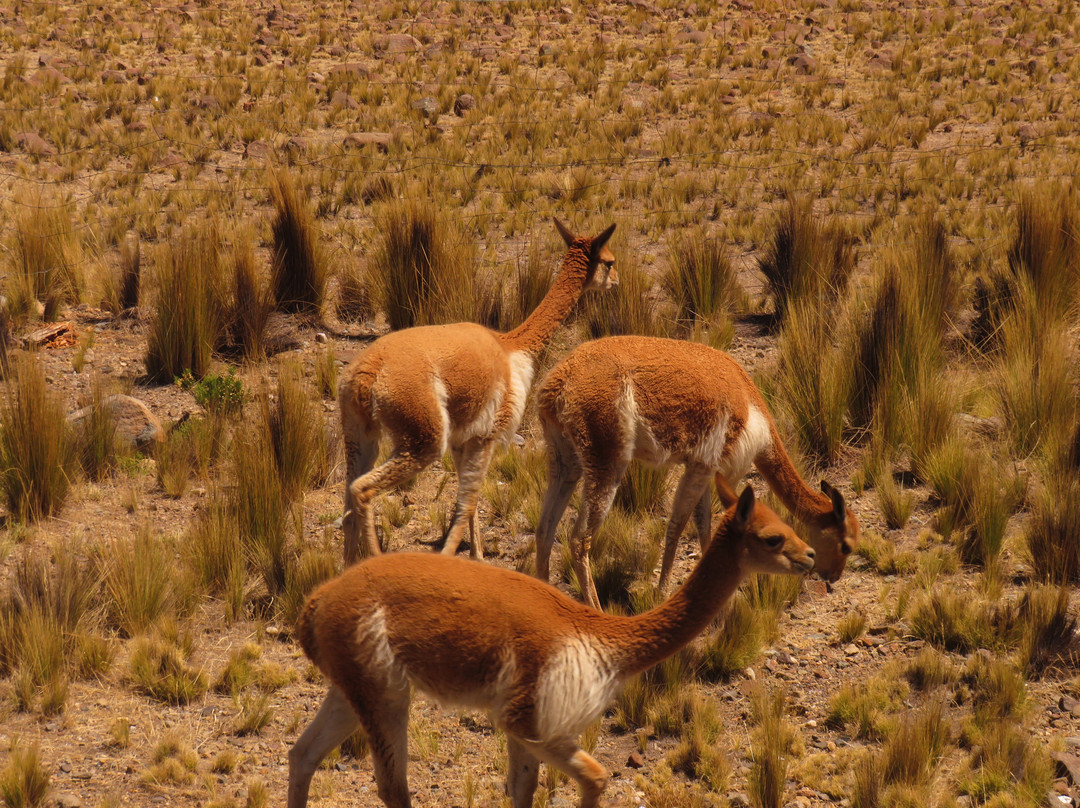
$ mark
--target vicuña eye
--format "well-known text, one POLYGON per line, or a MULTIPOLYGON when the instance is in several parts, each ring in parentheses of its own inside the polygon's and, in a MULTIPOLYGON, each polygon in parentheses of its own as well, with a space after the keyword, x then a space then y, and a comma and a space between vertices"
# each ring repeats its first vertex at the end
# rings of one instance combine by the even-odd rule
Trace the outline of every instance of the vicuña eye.
POLYGON ((778 535, 769 536, 763 538, 767 547, 774 550, 779 548, 783 543, 783 537, 778 535))

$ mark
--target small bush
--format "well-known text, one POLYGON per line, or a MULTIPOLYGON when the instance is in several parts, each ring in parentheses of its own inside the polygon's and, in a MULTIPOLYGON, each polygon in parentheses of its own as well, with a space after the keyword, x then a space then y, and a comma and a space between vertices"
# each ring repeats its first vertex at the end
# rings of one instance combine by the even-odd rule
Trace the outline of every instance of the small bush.
POLYGON ((1080 637, 1078 633, 1078 619, 1070 610, 1070 591, 1064 587, 1040 586, 1035 585, 1025 590, 1016 608, 1013 633, 1016 637, 1017 653, 1017 663, 1027 677, 1037 678, 1058 667, 1075 667, 1080 660, 1080 637))
POLYGON ((318 353, 315 360, 315 388, 324 400, 333 399, 337 396, 338 380, 338 368, 337 357, 333 349, 328 345, 318 353))
POLYGON ((722 617, 722 621, 718 627, 704 636, 700 648, 700 674, 706 681, 722 681, 734 674, 743 671, 757 659, 765 641, 764 616, 754 608, 740 590, 736 594, 722 617))
POLYGON ((931 690, 941 685, 954 683, 959 680, 960 672, 945 655, 931 647, 927 646, 907 665, 904 675, 913 688, 920 691, 931 690))
POLYGON ((270 179, 270 194, 275 213, 272 223, 273 245, 271 286, 274 300, 280 310, 313 318, 321 317, 329 275, 327 260, 318 244, 318 236, 311 213, 286 170, 272 171, 270 179))
POLYGON ((12 363, 7 390, 0 402, 0 481, 9 511, 17 518, 24 521, 35 521, 60 512, 69 491, 73 460, 62 398, 50 389, 44 370, 36 358, 24 355, 12 363))
POLYGON ((141 255, 140 244, 137 237, 131 238, 125 238, 121 245, 120 256, 120 275, 118 305, 120 311, 132 310, 138 308, 141 279, 141 255))
POLYGON ((1031 518, 1025 529, 1025 537, 1032 565, 1039 579, 1060 584, 1072 583, 1080 580, 1080 481, 1075 473, 1069 474, 1060 474, 1047 478, 1044 488, 1038 490, 1031 504, 1031 518))
POLYGON ((293 559, 289 551, 289 527, 294 526, 292 509, 283 489, 273 446, 264 424, 257 424, 256 428, 233 438, 231 467, 234 484, 229 493, 229 507, 236 517, 239 534, 250 566, 260 572, 270 597, 276 597, 284 591, 293 559))
POLYGON ((864 614, 860 612, 851 611, 841 620, 837 628, 838 632, 838 641, 842 644, 847 644, 852 642, 864 634, 866 629, 866 619, 864 614))
POLYGON ((268 437, 284 494, 290 500, 297 498, 311 482, 318 463, 318 453, 323 452, 326 438, 322 408, 312 397, 310 388, 304 382, 301 368, 293 363, 280 366, 276 394, 272 399, 268 394, 260 398, 261 425, 268 437))
POLYGON ((175 384, 180 388, 191 392, 197 404, 212 413, 226 415, 235 415, 241 412, 245 397, 242 380, 235 375, 235 371, 231 366, 226 374, 207 373, 196 380, 190 369, 185 369, 183 373, 175 379, 175 384))
POLYGON ((259 735, 266 726, 273 720, 274 711, 270 704, 270 694, 262 693, 255 695, 243 695, 238 697, 240 712, 234 723, 234 731, 237 736, 259 735))

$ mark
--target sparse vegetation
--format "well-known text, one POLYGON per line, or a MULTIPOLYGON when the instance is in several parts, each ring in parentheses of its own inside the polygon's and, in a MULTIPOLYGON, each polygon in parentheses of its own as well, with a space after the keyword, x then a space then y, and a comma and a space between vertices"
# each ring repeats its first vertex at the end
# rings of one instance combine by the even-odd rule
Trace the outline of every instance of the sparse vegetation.
MULTIPOLYGON (((584 743, 612 770, 611 798, 661 808, 715 808, 740 798, 818 801, 806 788, 859 808, 1040 806, 1054 787, 1048 742, 1071 719, 1056 700, 1079 693, 1074 585, 1080 580, 1080 455, 1075 338, 1080 321, 1080 218, 1070 179, 1080 134, 1070 93, 1080 79, 1073 10, 979 1, 909 10, 850 0, 801 10, 766 3, 734 18, 720 5, 678 21, 676 4, 602 4, 585 16, 526 4, 438 4, 434 12, 377 2, 359 12, 325 6, 306 16, 225 1, 144 19, 133 6, 28 9, 0 0, 7 53, 0 67, 0 293, 0 708, 6 736, 25 739, 0 761, 5 804, 34 805, 30 780, 7 792, 36 738, 38 772, 101 808, 152 801, 261 808, 281 781, 252 779, 266 752, 298 734, 309 706, 296 704, 293 622, 310 590, 341 566, 334 392, 337 365, 388 326, 470 320, 506 330, 518 324, 547 292, 562 249, 549 220, 557 215, 579 233, 616 219, 617 289, 585 297, 535 374, 582 339, 615 333, 675 336, 729 349, 753 373, 806 480, 836 481, 863 522, 862 541, 835 593, 811 582, 788 618, 797 579, 764 579, 745 585, 727 617, 677 660, 629 685, 613 714, 588 732, 584 743), (815 747, 798 765, 790 752, 784 782, 758 763, 763 741, 746 714, 747 667, 768 686, 790 677, 790 719, 815 747), (109 391, 142 399, 170 435, 147 455, 116 452, 112 423, 99 410, 72 430, 63 415, 109 391), (634 732, 646 767, 633 775, 604 739, 611 730, 634 732), (107 770, 115 781, 81 793, 79 777, 107 770), (265 357, 289 351, 279 386, 265 357), (187 709, 162 706, 198 698, 209 682, 221 691, 187 709), (733 698, 721 728, 712 707, 733 698), (191 396, 170 385, 188 370, 191 396)), ((651 577, 673 479, 634 466, 593 549, 608 609, 637 611, 658 601, 651 577)), ((481 519, 491 563, 529 568, 545 465, 530 406, 519 435, 484 480, 481 519)), ((392 495, 379 516, 387 547, 415 549, 444 530, 452 477, 437 468, 392 495)), ((414 750, 435 761, 500 754, 498 734, 434 711, 421 716, 414 750)), ((499 803, 501 769, 483 762, 437 792, 466 806, 499 803)), ((568 803, 574 786, 548 773, 537 805, 568 803)), ((365 746, 354 738, 338 763, 349 767, 365 746)), ((677 575, 692 561, 691 535, 681 544, 677 575)), ((320 772, 312 797, 329 799, 333 786, 320 772)), ((419 800, 432 775, 413 770, 419 800)))

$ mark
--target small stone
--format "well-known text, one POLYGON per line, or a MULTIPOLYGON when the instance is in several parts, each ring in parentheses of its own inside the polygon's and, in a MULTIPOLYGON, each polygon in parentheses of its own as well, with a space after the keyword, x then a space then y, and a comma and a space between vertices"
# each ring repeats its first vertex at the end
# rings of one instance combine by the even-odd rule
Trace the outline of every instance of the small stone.
POLYGON ((438 100, 432 96, 425 96, 415 101, 411 104, 412 109, 420 111, 426 116, 437 116, 439 109, 438 100))
POLYGON ((353 97, 343 90, 336 90, 331 97, 331 104, 337 108, 354 110, 360 108, 360 104, 353 97))
POLYGON ((637 751, 630 753, 625 765, 634 769, 640 769, 645 765, 645 761, 641 754, 637 751))
POLYGON ((453 106, 453 110, 456 116, 463 117, 465 113, 474 109, 476 104, 475 99, 471 94, 466 93, 459 96, 455 101, 453 106))
POLYGON ((316 343, 323 344, 327 343, 328 339, 326 334, 322 332, 315 333, 315 339, 316 343))
POLYGON ((859 650, 853 643, 849 643, 843 650, 845 654, 850 656, 858 654, 859 650))
POLYGON ((61 793, 56 796, 53 804, 58 808, 82 808, 83 804, 80 798, 70 793, 61 793))
POLYGON ((1066 695, 1064 695, 1059 699, 1058 706, 1063 712, 1071 713, 1075 717, 1080 717, 1080 701, 1077 700, 1066 695))
POLYGON ((391 140, 391 135, 388 133, 374 132, 355 132, 346 134, 342 142, 345 147, 357 147, 374 146, 377 150, 385 153, 389 151, 389 147, 391 140))
POLYGON ((56 148, 37 133, 33 132, 23 132, 15 134, 14 138, 15 144, 28 154, 36 156, 49 156, 57 154, 56 148))
POLYGON ((755 672, 750 666, 743 670, 743 674, 748 680, 752 681, 756 681, 756 676, 755 672))

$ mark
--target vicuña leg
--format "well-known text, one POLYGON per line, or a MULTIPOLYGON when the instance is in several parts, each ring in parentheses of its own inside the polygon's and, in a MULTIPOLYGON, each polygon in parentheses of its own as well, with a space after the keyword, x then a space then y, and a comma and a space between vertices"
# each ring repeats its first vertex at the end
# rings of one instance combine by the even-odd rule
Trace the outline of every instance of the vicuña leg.
POLYGON ((698 537, 700 547, 703 553, 707 547, 711 538, 712 486, 706 485, 703 492, 694 509, 693 518, 698 537))
POLYGON ((585 481, 581 506, 572 536, 572 548, 576 571, 585 601, 596 609, 601 608, 591 571, 591 562, 589 557, 591 541, 597 534, 604 519, 610 510, 616 490, 626 471, 628 463, 621 463, 613 470, 588 473, 585 481))
POLYGON ((536 577, 545 582, 550 581, 550 556, 559 523, 581 476, 582 469, 572 445, 560 432, 551 431, 546 434, 548 450, 548 481, 536 534, 536 577))
POLYGON ((511 801, 513 808, 532 808, 534 795, 538 784, 539 770, 539 760, 517 739, 512 734, 507 734, 508 767, 507 780, 507 793, 511 801))
MULTIPOLYGON (((344 535, 344 554, 347 565, 361 556, 361 517, 356 508, 356 503, 352 494, 351 483, 369 472, 377 459, 379 438, 378 434, 370 435, 358 429, 354 434, 346 435, 345 440, 347 475, 344 499, 344 515, 342 524, 344 535)), ((370 555, 373 554, 370 547, 364 547, 363 551, 370 555)), ((376 541, 375 550, 379 547, 376 541)))
POLYGON ((289 752, 289 780, 287 802, 288 808, 304 808, 307 803, 311 779, 319 765, 326 755, 350 736, 361 724, 359 718, 340 689, 332 685, 316 716, 289 752))
MULTIPOLYGON (((381 553, 375 528, 372 500, 380 493, 406 482, 433 462, 440 454, 439 445, 397 447, 387 461, 349 484, 353 507, 359 521, 364 550, 369 557, 381 553)), ((359 558, 350 556, 350 547, 346 543, 345 552, 345 565, 353 564, 359 558)))
POLYGON ((608 778, 608 773, 595 759, 571 741, 543 744, 525 743, 527 750, 545 763, 556 767, 578 783, 581 795, 580 808, 596 808, 608 778))
POLYGON ((691 512, 699 502, 707 489, 712 473, 710 469, 704 466, 688 464, 676 490, 668 523, 665 533, 665 546, 659 582, 661 592, 666 589, 675 557, 678 541, 685 527, 691 512))
POLYGON ((378 793, 388 808, 410 808, 411 802, 407 780, 407 752, 409 695, 407 687, 403 692, 388 696, 386 701, 373 708, 372 715, 364 717, 364 724, 368 732, 372 753, 378 793))
POLYGON ((489 466, 494 446, 494 441, 474 438, 460 447, 453 448, 452 452, 458 480, 458 493, 454 511, 447 533, 442 552, 451 556, 457 551, 467 526, 470 532, 470 555, 478 559, 483 557, 483 546, 476 519, 476 508, 479 491, 489 466))

